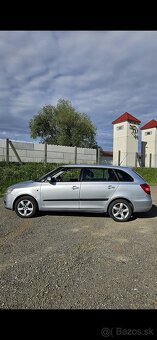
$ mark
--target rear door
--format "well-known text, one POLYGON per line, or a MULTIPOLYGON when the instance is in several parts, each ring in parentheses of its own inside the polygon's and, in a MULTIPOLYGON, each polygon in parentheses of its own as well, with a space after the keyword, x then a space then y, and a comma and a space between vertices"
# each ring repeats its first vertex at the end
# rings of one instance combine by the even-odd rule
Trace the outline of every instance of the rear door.
POLYGON ((101 210, 106 211, 106 207, 109 199, 111 199, 111 198, 117 189, 119 185, 118 179, 113 169, 107 168, 93 168, 92 167, 88 168, 90 171, 88 175, 86 176, 87 171, 87 167, 83 169, 82 180, 80 190, 80 209, 85 210, 101 210))

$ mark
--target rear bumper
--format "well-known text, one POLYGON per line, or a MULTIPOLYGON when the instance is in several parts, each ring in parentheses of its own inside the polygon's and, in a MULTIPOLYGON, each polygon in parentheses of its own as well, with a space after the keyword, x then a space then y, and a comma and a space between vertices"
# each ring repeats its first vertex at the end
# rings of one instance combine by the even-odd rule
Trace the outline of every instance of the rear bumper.
POLYGON ((149 211, 152 207, 152 199, 150 198, 143 200, 134 200, 133 204, 134 208, 134 212, 145 212, 149 211))

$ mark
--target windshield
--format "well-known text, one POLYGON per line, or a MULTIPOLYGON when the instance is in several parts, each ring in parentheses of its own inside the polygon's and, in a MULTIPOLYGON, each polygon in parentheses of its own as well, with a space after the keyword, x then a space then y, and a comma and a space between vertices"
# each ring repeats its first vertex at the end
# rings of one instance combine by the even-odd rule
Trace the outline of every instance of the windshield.
POLYGON ((52 176, 56 174, 55 173, 59 171, 59 169, 62 169, 62 167, 57 167, 59 168, 55 168, 55 169, 51 171, 46 174, 45 174, 42 176, 36 179, 33 180, 37 182, 41 182, 45 181, 45 180, 48 176, 52 176))

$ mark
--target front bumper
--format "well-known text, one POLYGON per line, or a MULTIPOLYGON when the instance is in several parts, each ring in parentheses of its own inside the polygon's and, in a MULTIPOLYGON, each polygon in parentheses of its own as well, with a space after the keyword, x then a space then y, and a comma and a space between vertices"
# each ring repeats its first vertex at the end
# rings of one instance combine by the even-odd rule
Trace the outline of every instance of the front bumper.
POLYGON ((5 195, 3 200, 4 206, 6 209, 11 209, 12 211, 13 207, 13 204, 15 197, 10 193, 5 195))

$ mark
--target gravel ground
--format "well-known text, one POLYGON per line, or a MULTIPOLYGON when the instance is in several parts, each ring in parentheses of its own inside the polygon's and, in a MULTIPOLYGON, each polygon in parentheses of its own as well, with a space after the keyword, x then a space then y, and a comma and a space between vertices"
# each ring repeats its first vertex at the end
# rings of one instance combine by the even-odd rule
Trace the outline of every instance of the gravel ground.
POLYGON ((51 213, 42 213, 36 218, 25 220, 17 217, 15 213, 4 208, 2 197, 0 202, 0 309, 7 309, 157 309, 157 276, 156 255, 157 233, 157 187, 152 187, 153 207, 148 214, 139 214, 131 221, 127 223, 116 223, 108 217, 97 214, 80 214, 69 213, 65 214, 51 213))

